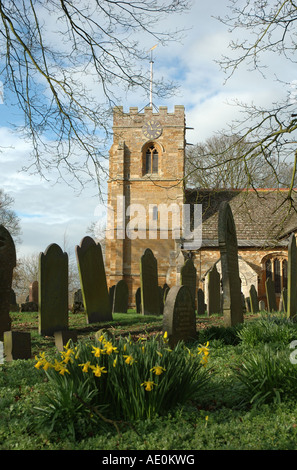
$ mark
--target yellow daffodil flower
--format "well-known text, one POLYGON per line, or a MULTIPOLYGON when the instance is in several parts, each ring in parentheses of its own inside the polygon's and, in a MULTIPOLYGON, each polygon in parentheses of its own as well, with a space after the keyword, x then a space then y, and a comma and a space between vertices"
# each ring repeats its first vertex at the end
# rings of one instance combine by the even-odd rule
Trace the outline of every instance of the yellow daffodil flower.
POLYGON ((102 373, 107 373, 106 369, 105 371, 105 366, 100 367, 99 365, 95 366, 91 366, 91 367, 93 370, 94 375, 97 377, 101 377, 102 373))
POLYGON ((113 353, 111 352, 117 352, 117 347, 114 347, 111 342, 106 342, 104 351, 109 355, 113 353))
POLYGON ((100 348, 100 347, 91 346, 93 347, 93 349, 92 353, 93 353, 95 357, 100 357, 102 353, 103 355, 105 352, 105 350, 100 348))
POLYGON ((127 358, 125 359, 125 363, 126 363, 130 365, 131 365, 135 362, 136 362, 134 358, 130 355, 124 355, 123 357, 127 358))
POLYGON ((145 390, 147 391, 151 391, 152 390, 154 385, 158 385, 156 384, 152 381, 145 381, 145 382, 141 384, 141 386, 145 386, 145 390))
POLYGON ((208 342, 204 345, 200 345, 200 347, 198 347, 198 354, 204 353, 202 354, 207 355, 209 354, 209 350, 208 345, 209 347, 209 342, 208 342))
POLYGON ((165 369, 162 367, 158 365, 156 366, 155 366, 151 369, 150 370, 154 372, 156 375, 160 375, 167 369, 165 369))
POLYGON ((82 368, 82 372, 88 372, 88 368, 89 369, 91 365, 90 366, 90 361, 85 362, 87 363, 80 364, 78 365, 84 367, 82 368))

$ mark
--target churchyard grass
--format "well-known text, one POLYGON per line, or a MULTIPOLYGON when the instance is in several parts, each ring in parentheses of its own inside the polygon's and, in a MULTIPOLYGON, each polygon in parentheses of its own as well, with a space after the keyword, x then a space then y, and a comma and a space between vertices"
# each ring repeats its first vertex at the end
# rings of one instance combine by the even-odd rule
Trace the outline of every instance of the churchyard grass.
MULTIPOLYGON (((155 450, 264 449, 297 449, 297 418, 296 391, 297 365, 291 361, 293 351, 290 347, 291 342, 297 339, 297 325, 280 314, 259 313, 259 315, 246 315, 244 323, 236 327, 223 327, 220 316, 197 318, 198 341, 187 344, 183 352, 197 354, 199 345, 208 343, 209 353, 207 367, 200 370, 211 371, 198 392, 182 403, 156 410, 140 419, 137 415, 129 418, 127 413, 121 416, 109 413, 105 403, 94 405, 90 383, 86 381, 70 386, 65 374, 55 374, 56 379, 60 381, 60 387, 56 386, 42 368, 36 369, 36 360, 17 360, 0 365, 0 449, 31 449, 35 450, 58 449, 155 450), (47 403, 48 409, 54 410, 54 418, 45 412, 46 395, 50 396, 52 401, 47 403), (76 416, 76 422, 68 419, 69 413, 76 416), (45 426, 45 418, 49 418, 50 425, 45 426), (60 419, 64 412, 64 426, 60 419)), ((136 331, 134 347, 139 347, 137 360, 141 359, 141 349, 143 342, 137 340, 144 334, 145 326, 155 328, 161 325, 161 317, 145 319, 149 325, 141 324, 143 317, 132 312, 121 316, 114 315, 114 322, 110 328, 114 336, 124 334, 120 348, 130 346, 129 329, 136 331), (120 325, 120 319, 125 320, 125 324, 120 325)), ((44 352, 50 361, 54 361, 57 353, 51 337, 38 339, 36 314, 13 314, 13 325, 21 324, 33 333, 34 356, 44 352)), ((101 325, 86 325, 84 334, 80 316, 70 314, 70 324, 80 326, 80 338, 85 340, 87 345, 101 325)), ((106 369, 116 373, 112 363, 115 358, 106 354, 106 369)), ((121 367, 127 366, 126 371, 133 366, 124 362, 133 351, 126 349, 126 358, 121 357, 121 367)), ((147 334, 146 347, 157 347, 147 334)), ((155 392, 157 387, 150 391, 144 391, 145 386, 139 386, 145 396, 155 392)), ((147 363, 146 367, 152 370, 154 361, 147 363)), ((119 388, 124 376, 119 374, 119 388)), ((156 376, 150 371, 156 384, 156 376)), ((57 372, 51 368, 49 373, 57 372)), ((168 361, 164 367, 170 367, 168 361)), ((80 375, 84 375, 80 366, 80 375)), ((140 363, 139 371, 144 365, 140 363)))

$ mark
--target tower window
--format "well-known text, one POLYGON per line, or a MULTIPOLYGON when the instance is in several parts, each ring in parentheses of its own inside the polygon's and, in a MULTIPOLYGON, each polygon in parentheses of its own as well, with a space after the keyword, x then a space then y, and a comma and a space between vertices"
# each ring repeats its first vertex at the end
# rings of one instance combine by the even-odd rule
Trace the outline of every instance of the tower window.
POLYGON ((155 146, 153 145, 152 145, 147 148, 145 156, 145 173, 158 173, 158 156, 159 158, 158 152, 155 146))

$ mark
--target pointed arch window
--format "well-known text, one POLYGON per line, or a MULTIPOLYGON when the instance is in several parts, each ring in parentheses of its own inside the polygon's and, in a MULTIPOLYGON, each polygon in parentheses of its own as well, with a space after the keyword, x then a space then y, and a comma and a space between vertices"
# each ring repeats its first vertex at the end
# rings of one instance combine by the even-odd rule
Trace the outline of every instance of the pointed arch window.
POLYGON ((159 163, 159 154, 158 150, 154 144, 152 144, 146 149, 145 158, 145 169, 144 173, 147 174, 153 173, 154 174, 158 173, 159 163))

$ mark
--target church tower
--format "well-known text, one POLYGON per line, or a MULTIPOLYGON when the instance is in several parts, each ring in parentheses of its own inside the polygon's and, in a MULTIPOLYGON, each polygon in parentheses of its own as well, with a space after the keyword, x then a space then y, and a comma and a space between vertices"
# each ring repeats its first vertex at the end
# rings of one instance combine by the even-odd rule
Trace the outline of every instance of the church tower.
POLYGON ((114 107, 113 120, 113 143, 110 150, 108 190, 108 217, 106 237, 106 270, 109 288, 123 278, 129 286, 130 305, 134 305, 135 293, 140 284, 140 259, 145 249, 150 248, 157 259, 159 282, 161 286, 166 282, 170 285, 175 284, 176 269, 174 269, 180 241, 173 232, 173 217, 170 211, 171 204, 177 204, 181 207, 184 200, 185 133, 185 117, 184 106, 175 106, 173 114, 168 111, 166 106, 159 107, 158 112, 154 112, 153 107, 149 106, 140 111, 135 107, 131 107, 128 113, 124 112, 123 107, 114 107), (163 208, 168 208, 168 231, 162 229, 163 208))

